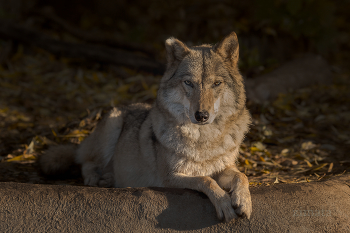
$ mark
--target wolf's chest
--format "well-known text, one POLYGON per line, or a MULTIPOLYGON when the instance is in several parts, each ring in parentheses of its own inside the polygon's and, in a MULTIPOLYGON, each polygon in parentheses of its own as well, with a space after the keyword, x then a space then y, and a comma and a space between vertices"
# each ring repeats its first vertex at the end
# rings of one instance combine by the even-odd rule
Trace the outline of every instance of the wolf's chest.
POLYGON ((237 145, 235 141, 235 136, 229 132, 224 132, 216 127, 204 127, 200 130, 195 127, 191 128, 187 127, 180 127, 176 130, 166 132, 161 139, 163 145, 177 154, 181 154, 197 162, 208 161, 221 155, 227 154, 228 152, 233 150, 237 145))
POLYGON ((174 127, 172 130, 165 130, 160 129, 156 134, 161 145, 166 148, 170 156, 168 158, 168 162, 171 168, 178 172, 189 175, 200 176, 207 176, 222 170, 226 167, 234 164, 237 156, 237 144, 233 132, 218 127, 217 125, 212 124, 203 126, 195 125, 174 127))
POLYGON ((189 157, 185 156, 174 160, 172 165, 174 166, 176 172, 177 172, 192 176, 210 176, 225 169, 227 167, 235 164, 235 162, 236 154, 234 150, 233 152, 222 155, 217 156, 207 160, 197 161, 196 161, 189 157))

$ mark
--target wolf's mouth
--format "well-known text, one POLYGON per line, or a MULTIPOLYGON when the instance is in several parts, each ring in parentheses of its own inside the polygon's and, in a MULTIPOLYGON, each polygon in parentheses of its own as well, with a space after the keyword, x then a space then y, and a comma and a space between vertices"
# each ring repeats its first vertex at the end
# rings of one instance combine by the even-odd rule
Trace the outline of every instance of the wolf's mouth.
POLYGON ((203 125, 210 124, 210 122, 199 122, 195 123, 191 122, 194 124, 199 125, 203 125))

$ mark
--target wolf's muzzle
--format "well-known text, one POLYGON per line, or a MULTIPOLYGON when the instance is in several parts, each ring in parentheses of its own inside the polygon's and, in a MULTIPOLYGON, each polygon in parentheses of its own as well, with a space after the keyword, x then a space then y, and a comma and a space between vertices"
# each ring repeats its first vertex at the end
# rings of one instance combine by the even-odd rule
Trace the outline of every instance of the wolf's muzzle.
POLYGON ((209 118, 209 113, 206 111, 197 111, 195 114, 195 119, 199 122, 206 122, 209 118))

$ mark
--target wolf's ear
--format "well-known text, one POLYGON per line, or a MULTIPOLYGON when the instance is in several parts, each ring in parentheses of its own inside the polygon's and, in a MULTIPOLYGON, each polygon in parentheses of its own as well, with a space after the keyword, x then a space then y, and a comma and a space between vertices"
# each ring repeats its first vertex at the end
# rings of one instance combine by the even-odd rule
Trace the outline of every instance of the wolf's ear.
POLYGON ((224 60, 228 62, 234 67, 236 66, 239 58, 239 45, 237 36, 235 32, 232 32, 227 36, 220 42, 214 46, 214 51, 220 55, 224 60))
POLYGON ((177 39, 176 39, 172 37, 165 41, 166 50, 167 52, 167 56, 168 68, 176 61, 181 61, 190 51, 188 47, 183 43, 177 39))

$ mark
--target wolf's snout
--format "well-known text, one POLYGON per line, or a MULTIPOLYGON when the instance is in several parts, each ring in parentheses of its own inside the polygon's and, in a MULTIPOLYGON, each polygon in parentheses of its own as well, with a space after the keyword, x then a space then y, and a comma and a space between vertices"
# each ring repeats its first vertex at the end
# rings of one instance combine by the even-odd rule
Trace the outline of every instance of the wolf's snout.
POLYGON ((206 111, 197 111, 195 114, 195 119, 199 122, 206 122, 209 118, 209 113, 206 111))

